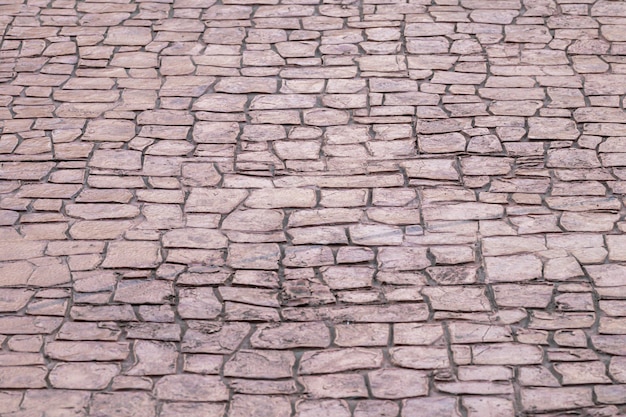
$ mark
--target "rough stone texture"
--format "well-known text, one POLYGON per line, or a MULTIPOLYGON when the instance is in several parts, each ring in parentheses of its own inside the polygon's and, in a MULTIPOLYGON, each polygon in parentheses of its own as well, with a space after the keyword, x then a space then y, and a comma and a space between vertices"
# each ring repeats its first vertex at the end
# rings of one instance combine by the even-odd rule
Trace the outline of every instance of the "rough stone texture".
POLYGON ((80 1, 0 0, 0 416, 188 417, 534 417, 626 415, 626 60, 626 3, 618 0, 270 0, 80 1))

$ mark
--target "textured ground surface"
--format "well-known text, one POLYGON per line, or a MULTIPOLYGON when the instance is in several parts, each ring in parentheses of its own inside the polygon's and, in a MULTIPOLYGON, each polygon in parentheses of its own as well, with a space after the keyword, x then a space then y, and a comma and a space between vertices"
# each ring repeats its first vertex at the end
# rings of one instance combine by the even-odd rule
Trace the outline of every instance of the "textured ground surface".
POLYGON ((626 132, 626 2, 609 0, 377 0, 252 0, 96 1, 0 0, 0 282, 0 415, 4 417, 398 417, 626 416, 626 132))

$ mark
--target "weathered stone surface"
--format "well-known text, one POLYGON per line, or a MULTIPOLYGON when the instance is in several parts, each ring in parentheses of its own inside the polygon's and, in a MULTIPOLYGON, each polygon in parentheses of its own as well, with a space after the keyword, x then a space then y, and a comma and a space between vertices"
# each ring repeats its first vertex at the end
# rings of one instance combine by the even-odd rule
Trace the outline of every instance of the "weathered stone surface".
POLYGON ((224 375, 230 377, 259 378, 267 378, 272 379, 293 377, 293 367, 295 363, 295 357, 292 352, 282 351, 258 350, 240 350, 229 360, 224 365, 224 375))
POLYGON ((218 376, 211 376, 183 374, 185 375, 167 375, 161 378, 155 385, 155 392, 156 398, 160 400, 179 401, 228 401, 229 393, 228 389, 218 376))
POLYGON ((287 397, 273 396, 236 395, 232 398, 229 414, 234 417, 239 417, 250 416, 259 417, 270 414, 279 417, 287 417, 291 416, 291 403, 287 397))
POLYGON ((175 295, 171 283, 166 281, 156 280, 149 281, 147 280, 123 280, 118 285, 114 296, 114 300, 119 302, 133 304, 160 304, 165 302, 175 295))
POLYGON ((248 323, 232 322, 228 323, 210 322, 205 322, 194 326, 186 331, 182 343, 182 350, 185 352, 210 353, 221 354, 232 353, 241 343, 250 331, 250 326, 248 323))
POLYGON ((278 262, 280 258, 280 247, 276 244, 236 244, 232 243, 229 247, 228 251, 227 264, 235 268, 274 269, 278 269, 278 262))
POLYGON ((181 317, 188 319, 212 319, 218 317, 222 311, 222 305, 215 295, 213 289, 209 287, 197 287, 193 288, 181 288, 178 292, 179 300, 177 308, 181 317))
POLYGON ((447 368, 450 364, 446 348, 436 347, 408 346, 406 347, 398 347, 390 349, 391 359, 394 364, 402 367, 416 369, 430 369, 447 368))
POLYGON ((457 417, 461 416, 458 407, 456 398, 443 396, 444 397, 435 397, 408 399, 403 401, 403 417, 449 417, 457 417))
POLYGON ((160 249, 158 244, 151 242, 132 242, 113 242, 109 244, 108 251, 102 266, 105 268, 151 268, 157 266, 161 260, 160 249))
POLYGON ((251 337, 250 342, 253 347, 268 349, 287 349, 299 347, 313 347, 324 348, 329 346, 330 342, 330 331, 322 322, 312 322, 310 323, 291 323, 260 325, 251 337))
POLYGON ((530 280, 541 277, 542 273, 542 263, 535 255, 514 255, 512 256, 490 257, 485 257, 485 264, 486 274, 489 282, 518 281, 530 280))
POLYGON ((330 416, 343 417, 347 417, 351 416, 347 401, 341 400, 301 400, 296 403, 296 416, 301 417, 330 416))
POLYGON ((451 286, 441 287, 426 287, 422 290, 422 294, 428 297, 430 304, 434 310, 463 311, 491 311, 491 306, 487 297, 486 297, 484 288, 478 287, 451 286))
POLYGON ((222 223, 222 228, 226 230, 233 230, 259 232, 278 230, 282 229, 283 213, 277 210, 261 209, 250 209, 248 210, 243 210, 235 211, 225 218, 222 223))
POLYGON ((523 344, 507 343, 489 345, 472 345, 473 363, 477 364, 494 365, 521 365, 541 363, 543 356, 543 352, 541 348, 536 346, 523 344))
POLYGON ((611 381, 606 374, 606 367, 604 363, 597 361, 589 361, 591 362, 569 363, 563 363, 555 364, 555 370, 562 376, 564 385, 595 383, 610 383, 611 381))
POLYGON ((148 393, 132 392, 117 392, 113 393, 101 393, 94 395, 93 401, 90 408, 90 412, 93 416, 102 417, 108 416, 123 417, 129 417, 133 416, 142 417, 154 417, 156 414, 156 403, 148 393))
POLYGON ((128 343, 120 342, 83 342, 85 341, 78 342, 54 341, 46 344, 45 349, 46 355, 56 360, 84 362, 91 361, 108 361, 125 360, 130 352, 128 343))
POLYGON ((0 55, 0 370, 0 416, 195 417, 294 416, 303 417, 492 417, 620 414, 626 391, 626 223, 623 218, 626 190, 626 66, 626 5, 614 0, 436 0, 346 2, 223 0, 48 2, 10 0, 0 5, 0 33, 6 34, 0 55))
POLYGON ((55 388, 100 390, 108 386, 114 376, 120 373, 120 366, 116 364, 80 363, 59 363, 50 372, 49 378, 50 382, 55 388))
POLYGON ((414 247, 395 247, 391 248, 380 248, 377 258, 379 268, 383 270, 390 270, 399 271, 424 269, 425 267, 430 266, 430 261, 427 257, 426 251, 424 248, 414 247))
POLYGON ((12 335, 13 334, 50 334, 60 326, 63 320, 59 318, 42 316, 6 316, 4 317, 0 317, 0 331, 4 334, 12 335))
POLYGON ((370 369, 379 367, 382 363, 383 358, 382 351, 358 348, 352 348, 350 349, 345 349, 305 352, 300 360, 300 364, 298 372, 302 375, 338 372, 362 369, 370 369))
POLYGON ((138 340, 134 342, 133 351, 135 358, 135 364, 126 373, 129 375, 156 375, 173 374, 176 370, 176 364, 178 357, 178 353, 175 345, 171 343, 143 340, 138 340))
POLYGON ((521 393, 522 403, 525 410, 532 411, 548 411, 564 409, 570 409, 589 406, 593 405, 592 392, 590 388, 524 388, 521 393))
POLYGON ((372 391, 373 396, 377 398, 394 399, 421 396, 427 395, 429 391, 427 373, 423 372, 404 369, 387 368, 380 370, 369 372, 368 377, 372 391))
POLYGON ((363 376, 356 374, 336 374, 317 376, 303 376, 300 380, 304 387, 306 392, 313 398, 344 398, 355 397, 360 398, 367 397, 367 391, 363 376))

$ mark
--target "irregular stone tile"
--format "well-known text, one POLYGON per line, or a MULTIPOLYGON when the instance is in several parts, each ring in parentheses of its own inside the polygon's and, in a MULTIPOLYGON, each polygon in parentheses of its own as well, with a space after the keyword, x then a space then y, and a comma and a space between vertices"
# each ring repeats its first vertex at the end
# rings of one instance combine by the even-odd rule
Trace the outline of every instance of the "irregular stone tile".
POLYGON ((538 310, 532 312, 529 328, 552 330, 578 328, 587 328, 593 325, 595 321, 595 313, 551 313, 538 310))
MULTIPOLYGON (((56 338, 60 340, 96 340, 117 341, 121 331, 114 325, 110 325, 86 322, 65 322, 57 332, 56 338)), ((46 346, 49 346, 51 342, 46 346)))
POLYGON ((429 206, 423 208, 423 213, 424 219, 428 221, 443 220, 475 220, 494 219, 502 217, 503 213, 503 207, 497 204, 477 203, 460 203, 451 205, 429 206))
POLYGON ((107 253, 104 261, 101 267, 108 268, 151 268, 156 266, 161 262, 160 247, 157 243, 151 242, 142 242, 138 241, 134 242, 128 241, 123 242, 110 242, 107 253))
POLYGON ((492 286, 495 295, 496 305, 504 307, 525 307, 546 308, 552 299, 554 287, 551 285, 538 285, 516 284, 498 284, 492 286))
POLYGON ((386 346, 389 338, 389 326, 385 324, 373 323, 364 323, 360 324, 339 324, 335 325, 335 330, 336 334, 334 343, 339 346, 345 347, 358 346, 386 346))
POLYGON ((488 397, 465 397, 461 400, 463 405, 468 411, 468 416, 473 417, 483 416, 502 417, 513 417, 515 413, 513 403, 509 400, 500 398, 488 397))
MULTIPOLYGON (((619 318, 601 317, 600 322, 599 332, 605 334, 624 334, 623 326, 625 321, 623 318, 619 318)), ((579 327, 583 327, 582 325, 579 327)))
POLYGON ((167 375, 163 377, 156 383, 154 391, 157 399, 168 401, 226 401, 230 398, 228 389, 220 379, 216 376, 193 375, 184 374, 182 375, 167 375))
POLYGON ((546 368, 542 366, 526 366, 519 368, 519 377, 520 383, 524 386, 536 386, 555 387, 559 387, 560 383, 552 373, 546 368))
POLYGON ((439 285, 448 285, 471 284, 476 282, 476 269, 471 267, 445 266, 438 266, 426 268, 426 271, 431 278, 439 285))
POLYGON ((244 190, 228 189, 207 189, 193 188, 184 207, 186 212, 212 212, 226 214, 232 211, 248 196, 248 192, 244 190))
POLYGON ((614 286, 625 285, 624 273, 626 272, 626 267, 618 264, 604 264, 602 265, 591 265, 585 266, 585 270, 590 276, 594 284, 601 287, 608 286, 614 286))
POLYGON ((611 381, 606 374, 606 367, 604 363, 597 361, 590 362, 568 363, 559 363, 554 365, 555 370, 562 376, 564 385, 598 383, 610 383, 611 381))
POLYGON ((543 360, 543 352, 541 348, 531 345, 511 343, 501 343, 490 345, 472 345, 473 363, 477 364, 494 365, 523 365, 539 363, 543 360))
POLYGON ((107 169, 113 169, 136 170, 141 169, 142 165, 141 158, 141 152, 137 151, 119 150, 96 150, 91 159, 89 165, 93 167, 107 169))
POLYGON ((349 115, 346 111, 323 108, 318 109, 304 110, 303 115, 305 125, 320 126, 343 125, 347 124, 349 119, 349 115))
MULTIPOLYGON (((131 323, 127 323, 125 327, 126 331, 126 336, 130 339, 142 339, 172 341, 179 341, 180 339, 181 330, 180 325, 172 323, 140 323, 135 322, 131 323)), ((140 306, 139 309, 140 314, 146 310, 144 306, 140 306)), ((147 316, 147 314, 143 314, 143 316, 147 316)))
POLYGON ((354 410, 354 417, 372 417, 376 416, 381 417, 394 417, 398 415, 399 411, 399 406, 395 402, 388 400, 362 400, 357 402, 357 404, 354 410))
POLYGON ((135 135, 135 126, 133 122, 122 120, 90 120, 80 140, 89 141, 104 141, 125 142, 131 140, 135 135))
POLYGON ((521 394, 522 404, 525 410, 534 412, 541 411, 548 411, 584 407, 593 405, 592 392, 590 388, 571 388, 526 388, 522 389, 521 394))
POLYGON ((226 230, 234 230, 258 232, 263 232, 283 229, 282 228, 283 218, 283 213, 279 211, 266 209, 251 209, 247 210, 234 211, 223 220, 222 224, 222 228, 226 230))
POLYGON ((63 320, 55 317, 37 316, 5 316, 0 318, 0 330, 1 334, 9 335, 13 334, 17 335, 24 334, 50 334, 60 326, 63 320))
POLYGON ((54 341, 46 343, 45 348, 46 355, 56 360, 77 362, 84 361, 108 361, 125 360, 130 353, 129 344, 122 342, 105 342, 99 341, 95 342, 75 341, 54 341))
POLYGON ((604 386, 600 385, 594 386, 594 393, 596 397, 598 402, 604 404, 619 404, 626 393, 626 386, 622 385, 608 385, 604 386))
POLYGON ((193 326, 185 332, 181 347, 183 352, 208 353, 222 354, 231 353, 237 348, 250 331, 251 326, 247 323, 243 322, 238 323, 236 322, 223 323, 213 322, 203 322, 193 326))
POLYGON ((377 398, 394 399, 404 398, 428 395, 428 377, 426 372, 414 371, 413 370, 389 368, 370 372, 368 374, 373 396, 377 398))
POLYGON ((156 404, 149 394, 136 392, 117 392, 115 393, 100 393, 95 395, 91 407, 91 413, 95 416, 102 417, 106 416, 125 417, 137 416, 140 417, 152 417, 156 416, 155 408, 156 404))
MULTIPOLYGON (((34 241, 12 240, 8 240, 4 241, 0 241, 0 261, 8 261, 35 258, 43 255, 46 243, 47 242, 34 241)), ((11 269, 24 265, 18 262, 4 265, 8 265, 3 268, 11 269)))
POLYGON ((220 112, 238 112, 243 111, 247 101, 247 97, 244 95, 234 95, 228 94, 217 93, 213 94, 206 94, 199 97, 192 106, 193 110, 211 111, 220 112))
POLYGON ((139 208, 133 205, 127 204, 109 204, 87 203, 80 204, 70 204, 66 205, 66 211, 69 216, 76 217, 87 220, 111 219, 122 218, 135 218, 139 213, 139 208))
POLYGON ((299 389, 294 380, 263 380, 241 379, 234 378, 230 380, 229 386, 236 393, 256 395, 271 395, 275 394, 282 395, 294 394, 298 392, 299 389))
POLYGON ((436 383, 435 386, 438 390, 446 393, 459 395, 460 394, 476 394, 480 395, 499 394, 510 394, 513 392, 513 388, 508 382, 493 382, 474 381, 470 382, 446 382, 436 383))
POLYGON ((402 410, 402 417, 457 417, 461 416, 458 407, 457 399, 450 397, 442 396, 444 397, 433 397, 408 399, 403 401, 402 410))
POLYGON ((316 400, 306 399, 297 401, 295 407, 297 417, 348 417, 351 415, 347 401, 341 400, 316 400))
POLYGON ((47 384, 45 378, 49 371, 43 366, 32 366, 30 367, 10 366, 0 368, 0 387, 6 389, 46 388, 47 384))
POLYGON ((132 304, 160 304, 167 301, 174 296, 174 292, 171 283, 165 281, 155 280, 151 281, 143 280, 121 280, 118 285, 115 292, 114 301, 132 304))
POLYGON ((450 339, 452 343, 468 343, 491 342, 503 342, 512 341, 512 337, 510 328, 501 326, 493 325, 458 322, 453 322, 448 325, 448 327, 450 334, 450 339))
POLYGON ((100 390, 106 388, 114 376, 120 373, 120 366, 116 364, 104 364, 84 362, 78 362, 76 363, 62 363, 58 364, 50 371, 49 378, 51 385, 56 388, 75 389, 83 389, 100 390))
POLYGON ((626 350, 626 346, 624 343, 626 340, 626 336, 617 336, 595 335, 591 335, 591 342, 596 349, 602 352, 605 352, 614 355, 626 356, 625 354, 626 350))
POLYGON ((391 359, 394 364, 402 367, 416 369, 433 369, 446 368, 450 365, 447 351, 445 348, 437 347, 408 346, 406 347, 397 347, 390 349, 391 359))
POLYGON ((535 255, 514 255, 512 256, 490 257, 485 257, 485 265, 488 282, 521 281, 530 280, 536 278, 541 277, 542 273, 542 263, 535 255))
POLYGON ((292 412, 290 400, 286 397, 276 396, 233 395, 230 406, 229 416, 236 417, 245 417, 243 416, 260 417, 265 416, 270 414, 277 417, 290 417, 292 412))
POLYGON ((487 237, 482 239, 482 248, 485 256, 492 256, 511 255, 528 252, 536 252, 546 250, 545 239, 540 236, 522 236, 518 237, 487 237))
POLYGON ((178 293, 179 299, 177 309, 182 318, 189 319, 212 319, 218 317, 222 311, 222 305, 215 295, 213 289, 209 287, 197 287, 193 288, 179 288, 178 293))
POLYGON ((273 143, 277 156, 283 159, 312 160, 318 159, 319 157, 321 144, 317 141, 300 141, 295 143, 287 141, 277 141, 273 143))
POLYGON ((170 343, 142 340, 138 340, 134 342, 133 351, 135 358, 135 364, 125 373, 129 375, 157 375, 172 374, 176 372, 176 362, 178 358, 178 353, 175 345, 170 343))
POLYGON ((512 369, 505 366, 470 366, 459 367, 458 372, 459 380, 466 381, 509 381, 513 376, 512 369))
POLYGON ((254 350, 240 350, 231 357, 224 365, 224 375, 230 377, 259 378, 269 379, 288 378, 293 376, 293 368, 296 359, 293 353, 284 351, 254 350))
POLYGON ((280 248, 275 244, 237 244, 233 243, 229 245, 227 262, 231 267, 236 268, 272 269, 278 269, 278 262, 280 258, 280 248))
POLYGON ((430 304, 434 310, 463 311, 491 311, 491 305, 485 294, 485 288, 475 287, 447 286, 449 287, 425 287, 421 293, 428 297, 430 304))
POLYGON ((291 246, 285 248, 283 260, 282 262, 284 266, 291 267, 305 267, 331 265, 334 263, 334 257, 331 249, 327 246, 291 246))
POLYGON ((22 397, 24 397, 23 404, 24 409, 36 411, 65 407, 69 409, 74 408, 82 408, 86 407, 89 397, 89 393, 75 391, 57 390, 50 389, 46 390, 30 390, 23 392, 12 392, 6 391, 0 394, 1 401, 0 411, 7 413, 18 411, 22 402, 22 397))
POLYGON ((70 315, 73 319, 83 321, 136 321, 137 319, 134 311, 131 306, 127 304, 121 305, 109 305, 96 306, 89 305, 81 306, 73 305, 70 310, 70 315))
POLYGON ((364 369, 370 369, 378 367, 382 364, 382 352, 379 350, 374 350, 355 348, 345 349, 305 352, 300 360, 299 375, 339 372, 351 370, 364 369))
POLYGON ((226 404, 216 403, 183 402, 176 402, 172 403, 165 403, 162 407, 160 417, 173 417, 183 415, 191 417, 219 417, 223 416, 226 408, 226 404))
MULTIPOLYGON (((291 237, 291 240, 294 245, 307 244, 347 244, 348 240, 345 228, 340 226, 321 226, 319 227, 292 228, 287 231, 291 237)), ((340 255, 338 252, 338 263, 341 263, 340 259, 340 255)))
POLYGON ((11 312, 16 312, 20 310, 27 305, 34 293, 32 290, 24 289, 3 289, 0 295, 0 312, 6 313, 11 312))
POLYGON ((165 233, 162 238, 163 245, 165 248, 172 247, 189 248, 212 249, 227 248, 227 239, 223 234, 218 231, 210 229, 190 228, 188 229, 183 229, 171 230, 165 233))
POLYGON ((349 227, 349 233, 352 240, 355 244, 366 245, 398 245, 402 243, 403 237, 402 230, 396 227, 379 225, 357 225, 349 227))
POLYGON ((427 257, 427 251, 425 248, 413 247, 395 247, 391 248, 382 248, 379 250, 377 258, 379 269, 386 270, 402 271, 409 270, 416 270, 423 269, 430 265, 430 261, 427 257))
POLYGON ((616 261, 622 261, 626 260, 626 236, 620 235, 609 235, 605 237, 609 252, 609 260, 616 261))
POLYGON ((368 396, 363 376, 356 374, 329 374, 331 375, 311 376, 304 376, 299 379, 303 385, 306 392, 313 398, 334 398, 334 399, 355 397, 358 398, 363 398, 368 396))
MULTIPOLYGON (((274 93, 277 89, 277 83, 275 79, 271 78, 253 77, 255 78, 241 77, 225 77, 216 83, 214 87, 215 91, 221 93, 245 94, 248 93, 274 93)), ((216 93, 215 98, 228 98, 221 94, 217 95, 216 93)), ((279 62, 283 62, 281 58, 279 62)), ((209 109, 201 109, 205 111, 209 109)), ((247 58, 244 55, 244 60, 247 58)), ((237 97, 234 95, 233 99, 237 97)), ((283 65, 279 63, 278 65, 283 65)))
POLYGON ((254 190, 246 200, 245 204, 247 207, 264 209, 292 207, 300 207, 309 208, 315 206, 317 199, 314 191, 307 189, 295 189, 287 189, 265 190, 264 189, 254 190))
POLYGON ((324 348, 330 346, 330 333, 328 328, 321 322, 312 322, 310 323, 295 323, 265 324, 258 326, 257 330, 251 336, 250 342, 253 347, 268 349, 289 349, 299 347, 315 347, 324 348))
POLYGON ((544 277, 553 280, 564 280, 583 275, 583 272, 578 263, 574 257, 566 257, 562 258, 549 259, 544 265, 544 277))

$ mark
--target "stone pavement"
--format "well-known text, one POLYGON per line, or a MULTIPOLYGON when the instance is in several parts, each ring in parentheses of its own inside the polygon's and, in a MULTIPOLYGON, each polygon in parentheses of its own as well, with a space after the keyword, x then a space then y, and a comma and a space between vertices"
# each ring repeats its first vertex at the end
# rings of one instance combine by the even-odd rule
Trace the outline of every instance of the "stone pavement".
POLYGON ((431 417, 626 416, 626 111, 626 2, 611 0, 153 0, 0 0, 0 345, 0 417, 431 417))

